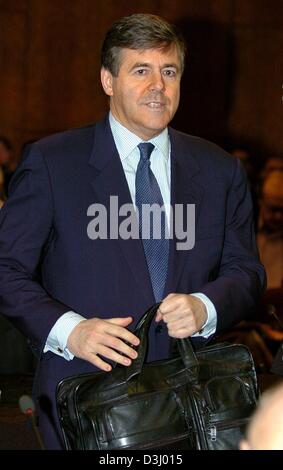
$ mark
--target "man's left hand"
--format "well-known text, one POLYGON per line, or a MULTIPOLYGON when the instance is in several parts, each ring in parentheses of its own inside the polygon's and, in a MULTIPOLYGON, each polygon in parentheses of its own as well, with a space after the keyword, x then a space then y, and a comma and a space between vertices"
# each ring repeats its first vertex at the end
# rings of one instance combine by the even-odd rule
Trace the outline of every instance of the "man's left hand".
POLYGON ((201 330, 207 319, 207 311, 203 301, 191 295, 183 294, 171 293, 164 299, 159 307, 155 320, 158 321, 163 320, 167 325, 169 336, 175 338, 186 338, 201 330))

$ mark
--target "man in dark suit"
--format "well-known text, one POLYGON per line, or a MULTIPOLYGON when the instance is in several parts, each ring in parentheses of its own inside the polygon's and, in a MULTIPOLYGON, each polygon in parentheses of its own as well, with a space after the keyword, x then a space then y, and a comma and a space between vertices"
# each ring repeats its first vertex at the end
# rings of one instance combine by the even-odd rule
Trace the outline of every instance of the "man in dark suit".
MULTIPOLYGON (((27 150, 12 182, 9 200, 1 211, 0 250, 0 309, 23 331, 40 360, 33 390, 39 407, 39 423, 47 448, 61 448, 62 444, 55 405, 55 386, 64 377, 97 370, 109 371, 115 362, 128 366, 138 356, 135 347, 140 341, 131 331, 138 318, 154 303, 162 301, 155 322, 151 327, 147 361, 169 357, 170 338, 182 338, 192 336, 194 343, 204 341, 219 330, 238 322, 254 307, 264 285, 264 270, 258 260, 252 224, 252 207, 245 176, 238 160, 229 156, 215 145, 198 138, 183 134, 167 127, 178 107, 181 74, 184 66, 184 44, 171 25, 159 17, 139 14, 127 17, 114 24, 107 34, 103 45, 101 76, 102 86, 110 101, 110 112, 102 123, 58 134, 35 143, 27 150), (160 219, 162 236, 127 237, 121 227, 126 221, 125 207, 134 207, 138 216, 146 203, 166 207, 160 219), (174 212, 182 208, 184 235, 177 220, 170 217, 170 203, 174 212), (101 227, 97 225, 97 211, 102 213, 101 227), (113 196, 118 207, 113 212, 113 196), (195 214, 189 211, 190 206, 195 208, 195 214)), ((139 230, 143 236, 144 221, 139 217, 139 230)))

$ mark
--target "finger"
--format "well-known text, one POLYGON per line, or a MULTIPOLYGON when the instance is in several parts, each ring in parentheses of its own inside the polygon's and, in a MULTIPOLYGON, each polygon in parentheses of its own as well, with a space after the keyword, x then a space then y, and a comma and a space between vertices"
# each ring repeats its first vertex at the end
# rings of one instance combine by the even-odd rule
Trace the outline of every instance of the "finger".
POLYGON ((98 354, 103 356, 113 361, 122 365, 128 366, 131 364, 131 360, 130 359, 120 355, 119 353, 112 349, 103 345, 99 345, 99 347, 97 349, 98 354))
POLYGON ((180 294, 175 293, 171 293, 167 295, 163 300, 164 301, 172 298, 179 295, 180 294))
POLYGON ((110 348, 122 353, 126 355, 130 358, 132 359, 136 359, 138 355, 136 351, 124 342, 118 338, 110 335, 105 335, 103 341, 103 345, 110 347, 110 348))
POLYGON ((158 310, 160 309, 158 309, 155 319, 156 322, 160 322, 158 321, 162 320, 162 315, 160 311, 158 310))
POLYGON ((168 329, 168 335, 171 337, 181 339, 189 337, 196 332, 195 330, 187 328, 181 328, 179 329, 170 331, 170 333, 168 329))
POLYGON ((107 363, 100 358, 95 354, 92 353, 87 355, 82 359, 84 359, 86 360, 98 368, 106 372, 110 372, 112 369, 111 365, 107 363))
POLYGON ((177 319, 167 322, 166 323, 168 330, 176 329, 174 330, 176 330, 180 328, 190 328, 194 326, 193 320, 185 318, 180 318, 178 319, 177 319))
POLYGON ((177 309, 169 313, 164 314, 163 317, 164 322, 168 324, 168 323, 180 320, 184 320, 192 318, 190 312, 185 312, 181 309, 177 309))
POLYGON ((185 337, 190 336, 195 333, 197 332, 197 328, 189 325, 182 325, 184 326, 168 328, 168 335, 172 337, 185 337))
POLYGON ((175 296, 168 299, 165 299, 160 306, 159 309, 162 315, 167 314, 165 313, 170 313, 173 311, 174 311, 182 305, 182 298, 180 295, 180 294, 173 295, 175 296))
POLYGON ((136 336, 131 332, 124 327, 118 326, 110 321, 111 320, 105 320, 108 324, 108 328, 104 329, 104 332, 112 336, 118 337, 122 339, 128 343, 132 345, 137 346, 140 342, 139 338, 136 336))
POLYGON ((132 323, 133 319, 130 315, 129 317, 117 317, 104 320, 106 321, 119 326, 127 326, 132 323))

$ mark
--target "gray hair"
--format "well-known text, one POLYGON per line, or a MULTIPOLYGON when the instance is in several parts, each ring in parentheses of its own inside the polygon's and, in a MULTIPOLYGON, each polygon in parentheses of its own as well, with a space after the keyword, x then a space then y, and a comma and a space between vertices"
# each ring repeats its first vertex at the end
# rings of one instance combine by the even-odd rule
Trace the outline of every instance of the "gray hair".
POLYGON ((118 76, 121 60, 121 50, 125 48, 136 50, 145 50, 153 48, 168 49, 174 44, 178 51, 181 63, 181 70, 184 70, 186 48, 185 43, 179 32, 176 31, 175 27, 159 16, 148 14, 134 14, 129 16, 124 17, 113 24, 106 34, 103 44, 101 54, 101 63, 104 68, 110 71, 113 76, 118 76))

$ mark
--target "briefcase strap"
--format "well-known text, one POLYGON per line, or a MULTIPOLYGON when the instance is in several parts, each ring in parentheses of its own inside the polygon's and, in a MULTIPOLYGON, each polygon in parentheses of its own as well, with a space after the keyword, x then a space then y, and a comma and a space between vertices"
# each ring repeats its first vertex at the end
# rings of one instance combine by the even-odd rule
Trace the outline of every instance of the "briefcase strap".
MULTIPOLYGON (((146 311, 139 321, 133 333, 140 338, 140 344, 138 348, 138 356, 127 369, 126 373, 127 381, 130 381, 134 377, 141 373, 146 357, 149 328, 157 312, 160 303, 156 304, 146 311)), ((198 380, 199 364, 196 356, 189 338, 177 339, 178 350, 187 370, 190 383, 196 383, 198 380)))

